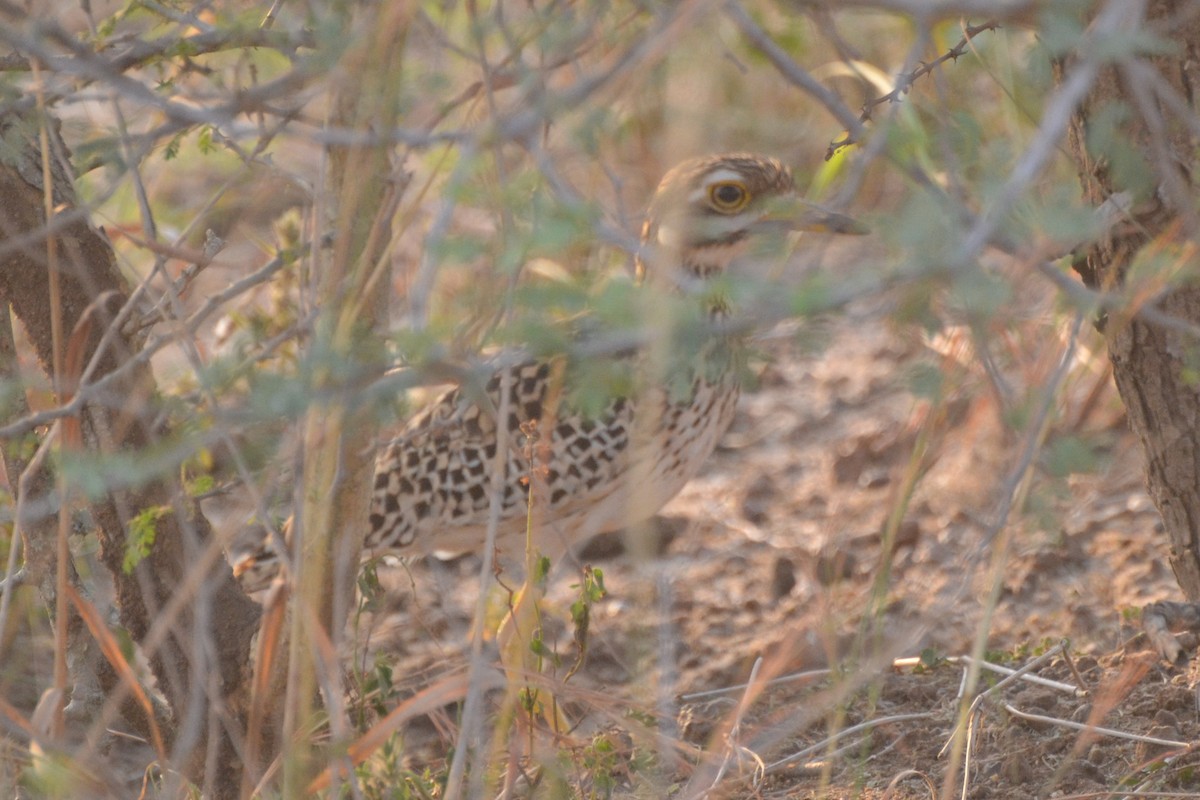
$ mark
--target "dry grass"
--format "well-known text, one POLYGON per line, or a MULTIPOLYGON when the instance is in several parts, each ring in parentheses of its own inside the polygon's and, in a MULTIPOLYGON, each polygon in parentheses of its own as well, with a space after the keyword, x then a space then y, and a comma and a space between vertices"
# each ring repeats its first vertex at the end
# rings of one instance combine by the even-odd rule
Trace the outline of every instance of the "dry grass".
MULTIPOLYGON (((1097 498, 1067 476, 1101 472, 1091 491, 1123 493, 1120 414, 1088 317, 1046 278, 1091 219, 1069 190, 1075 174, 1039 129, 1056 102, 1032 31, 1014 22, 971 32, 953 20, 926 27, 881 10, 800 12, 760 2, 725 6, 693 0, 650 9, 634 3, 384 4, 351 20, 318 3, 308 17, 220 2, 200 12, 147 6, 92 20, 105 57, 184 37, 195 52, 161 49, 122 69, 125 79, 85 77, 45 58, 68 141, 101 166, 82 177, 79 192, 144 301, 137 308, 175 437, 159 471, 198 495, 225 548, 302 507, 307 577, 264 596, 254 681, 243 709, 216 709, 199 728, 245 723, 243 797, 919 797, 946 796, 1003 797, 1087 779, 1101 787, 1187 784, 1193 720, 1178 717, 1172 736, 1136 731, 1130 745, 1098 744, 1123 704, 1144 714, 1150 697, 1108 621, 1087 648, 1105 652, 1074 668, 1066 649, 1026 667, 1057 682, 1088 680, 1094 700, 1037 696, 1034 718, 979 670, 1000 629, 1010 649, 1085 616, 1031 622, 1015 598, 1032 585, 1064 515, 1097 498), (552 351, 580 309, 642 329, 612 288, 631 267, 643 205, 663 171, 682 157, 734 148, 770 152, 796 165, 801 188, 870 220, 876 234, 864 246, 804 240, 784 269, 743 277, 746 301, 761 317, 761 393, 751 396, 715 467, 679 500, 689 520, 674 542, 628 550, 614 561, 621 589, 608 598, 565 558, 544 581, 535 562, 497 577, 489 553, 464 560, 334 577, 340 552, 357 553, 354 520, 369 482, 370 440, 397 424, 447 373, 513 345, 552 351), (864 130, 857 110, 893 88, 896 75, 913 78, 901 101, 876 105, 864 130), (370 336, 356 326, 394 298, 370 336), (831 96, 824 104, 803 85, 814 76, 831 96), (847 131, 858 144, 822 160, 847 131), (930 647, 927 664, 893 664, 930 647)), ((55 736, 38 709, 54 658, 66 663, 34 588, 7 583, 2 623, 0 792, 52 797, 186 796, 228 766, 209 760, 190 770, 181 707, 162 745, 129 737, 112 702, 85 726, 55 736)), ((81 502, 72 539, 91 639, 145 707, 159 701, 146 650, 111 622, 112 595, 81 502)), ((20 13, 1 11, 28 56, 62 49, 20 13)), ((1134 296, 1148 297, 1175 278, 1177 262, 1134 283, 1134 296)), ((1166 591, 1158 573, 1107 606, 1166 591)), ((1142 506, 1118 530, 1151 523, 1142 506)), ((218 648, 218 622, 195 645, 218 648)))

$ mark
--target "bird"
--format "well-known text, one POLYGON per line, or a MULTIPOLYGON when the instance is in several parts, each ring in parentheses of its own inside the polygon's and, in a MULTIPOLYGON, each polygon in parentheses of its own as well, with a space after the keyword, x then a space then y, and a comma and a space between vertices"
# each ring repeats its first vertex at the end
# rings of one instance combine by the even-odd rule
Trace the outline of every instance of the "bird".
MULTIPOLYGON (((797 200, 792 171, 777 159, 752 153, 732 153, 688 159, 666 172, 647 207, 635 264, 639 282, 665 287, 710 323, 700 345, 663 358, 651 344, 617 357, 630 366, 634 391, 614 393, 599 410, 578 408, 571 401, 571 372, 562 359, 528 359, 496 369, 481 385, 459 385, 445 392, 407 422, 401 434, 378 450, 364 555, 422 556, 435 552, 475 552, 485 544, 494 491, 499 487, 497 547, 524 545, 531 510, 549 548, 561 550, 650 518, 699 472, 733 420, 741 386, 738 335, 716 325, 730 314, 730 301, 719 280, 740 260, 752 256, 763 241, 781 247, 788 231, 863 233, 866 229, 851 217, 797 200), (498 460, 504 465, 498 485, 492 477, 498 460)), ((233 570, 246 587, 263 588, 278 574, 281 555, 266 538, 260 547, 236 561, 233 570)))

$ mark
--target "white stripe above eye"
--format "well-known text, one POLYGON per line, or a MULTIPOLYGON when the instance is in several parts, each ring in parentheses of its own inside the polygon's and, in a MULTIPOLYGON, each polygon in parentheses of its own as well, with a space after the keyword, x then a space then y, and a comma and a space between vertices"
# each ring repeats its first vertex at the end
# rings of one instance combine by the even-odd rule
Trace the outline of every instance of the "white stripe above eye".
POLYGON ((732 182, 744 182, 744 176, 738 171, 726 168, 722 168, 714 171, 706 176, 702 186, 688 195, 688 202, 694 204, 707 199, 710 187, 716 184, 732 182))
POLYGON ((744 181, 744 176, 738 171, 726 168, 722 168, 714 171, 706 176, 704 183, 705 187, 711 186, 716 183, 729 182, 740 182, 744 181))

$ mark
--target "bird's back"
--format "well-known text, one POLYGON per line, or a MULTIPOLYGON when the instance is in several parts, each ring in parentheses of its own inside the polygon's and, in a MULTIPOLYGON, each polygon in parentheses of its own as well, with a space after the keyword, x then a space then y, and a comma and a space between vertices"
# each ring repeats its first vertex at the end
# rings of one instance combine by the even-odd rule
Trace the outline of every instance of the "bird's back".
POLYGON ((506 547, 522 543, 530 512, 530 485, 533 489, 532 513, 544 547, 567 546, 651 516, 697 473, 731 420, 739 391, 733 369, 691 373, 691 383, 672 390, 655 384, 636 395, 610 398, 599 413, 589 414, 577 408, 563 390, 563 374, 548 362, 528 362, 497 373, 478 392, 462 386, 447 392, 410 422, 404 433, 378 454, 367 552, 396 551, 414 553, 474 550, 484 539, 495 485, 498 493, 498 543, 506 547), (506 438, 503 475, 496 487, 494 475, 500 441, 506 438), (509 388, 507 403, 501 403, 504 386, 509 388))
MULTIPOLYGON (((588 369, 604 370, 613 364, 583 363, 565 375, 561 360, 527 363, 497 371, 483 387, 462 386, 448 392, 421 413, 378 455, 366 551, 408 553, 476 550, 484 544, 493 501, 497 506, 498 544, 511 549, 533 521, 543 552, 650 517, 698 473, 732 418, 738 394, 739 345, 719 331, 729 309, 726 284, 720 280, 730 266, 759 247, 780 247, 782 232, 797 230, 858 233, 861 227, 847 217, 795 202, 791 173, 778 160, 751 154, 738 153, 688 160, 666 173, 648 207, 636 264, 649 289, 671 293, 706 326, 675 337, 670 324, 657 326, 662 336, 622 363, 633 365, 633 380, 589 415, 571 394, 588 369)), ((260 552, 239 561, 236 571, 253 584, 272 574, 273 548, 266 542, 260 552)), ((659 317, 673 317, 653 296, 643 306, 659 317)))

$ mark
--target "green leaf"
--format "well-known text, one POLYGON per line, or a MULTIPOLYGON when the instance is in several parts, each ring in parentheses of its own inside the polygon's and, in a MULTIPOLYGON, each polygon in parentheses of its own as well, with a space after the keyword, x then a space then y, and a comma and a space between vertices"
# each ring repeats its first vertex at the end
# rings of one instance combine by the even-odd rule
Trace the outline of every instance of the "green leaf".
POLYGON ((824 196, 830 187, 844 172, 850 161, 851 154, 857 154, 857 148, 852 146, 838 148, 832 156, 820 165, 811 179, 808 196, 816 200, 824 196))
POLYGON ((144 558, 149 555, 157 536, 157 523, 171 513, 171 507, 163 505, 146 508, 130 521, 126 550, 123 561, 123 568, 126 574, 130 574, 144 558))
POLYGON ((913 366, 906 377, 909 391, 917 397, 935 401, 939 400, 943 396, 945 378, 941 371, 933 364, 921 363, 913 366))
POLYGON ((934 648, 925 648, 920 655, 920 663, 923 668, 928 669, 932 669, 942 662, 942 658, 934 648))
POLYGON ((793 316, 804 317, 811 316, 829 309, 833 302, 834 297, 830 280, 821 274, 815 274, 812 278, 807 280, 793 292, 790 298, 790 309, 793 316))
POLYGON ((1110 102, 1097 110, 1089 117, 1087 133, 1087 149, 1094 159, 1106 159, 1115 187, 1131 192, 1136 200, 1140 200, 1154 193, 1157 171, 1150 166, 1142 156, 1125 128, 1126 123, 1136 115, 1127 104, 1120 102, 1110 102))
POLYGON ((185 488, 190 497, 197 497, 203 495, 213 490, 215 486, 215 480, 212 475, 205 474, 194 477, 186 482, 185 488))
POLYGON ((201 153, 207 155, 215 152, 217 148, 213 140, 213 128, 210 126, 206 126, 200 129, 198 137, 198 147, 201 153))
POLYGON ((543 584, 546 582, 552 563, 550 558, 545 556, 540 556, 535 562, 534 572, 532 576, 532 582, 539 584, 543 584))
POLYGON ((178 155, 184 134, 184 132, 180 132, 171 138, 171 140, 165 145, 163 155, 164 160, 169 161, 175 159, 178 155))
POLYGON ((1063 436, 1049 443, 1043 452, 1042 461, 1047 471, 1056 477, 1064 477, 1072 474, 1089 473, 1095 471, 1099 462, 1097 451, 1090 443, 1081 438, 1073 436, 1063 436))
POLYGON ((540 657, 545 657, 551 654, 549 648, 547 647, 540 634, 535 634, 534 638, 531 639, 529 646, 530 651, 534 654, 540 657))
POLYGON ((988 319, 1005 310, 1012 298, 1012 289, 1009 283, 1000 276, 981 270, 963 270, 955 273, 955 279, 948 297, 949 302, 961 309, 972 320, 988 319))

